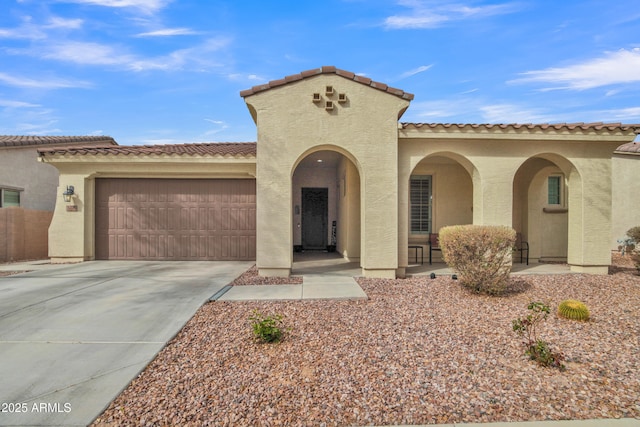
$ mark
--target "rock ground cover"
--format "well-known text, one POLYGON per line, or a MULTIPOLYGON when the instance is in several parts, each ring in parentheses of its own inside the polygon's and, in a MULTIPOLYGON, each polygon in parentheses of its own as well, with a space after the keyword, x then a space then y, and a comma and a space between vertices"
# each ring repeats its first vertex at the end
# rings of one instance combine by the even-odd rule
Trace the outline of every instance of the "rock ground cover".
POLYGON ((640 417, 640 278, 619 256, 609 276, 571 275, 522 276, 513 278, 515 290, 503 297, 488 297, 470 293, 448 277, 418 277, 401 280, 357 279, 370 300, 347 301, 215 302, 204 305, 184 328, 92 425, 96 426, 117 425, 202 425, 238 426, 375 425, 640 417), (541 367, 526 358, 521 340, 511 329, 511 320, 527 314, 526 305, 535 299, 550 302, 553 311, 538 334, 566 357, 567 371, 541 367), (265 314, 282 314, 289 330, 279 344, 260 344, 253 338, 249 318, 256 309, 265 314), (560 301, 571 298, 585 302, 592 312, 591 322, 578 322, 560 318, 554 313, 560 301))

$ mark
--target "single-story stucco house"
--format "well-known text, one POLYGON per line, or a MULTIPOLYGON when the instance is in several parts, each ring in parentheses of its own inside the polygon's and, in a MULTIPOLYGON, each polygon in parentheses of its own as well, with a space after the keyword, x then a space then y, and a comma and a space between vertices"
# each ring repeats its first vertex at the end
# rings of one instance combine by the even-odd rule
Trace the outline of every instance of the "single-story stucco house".
MULTIPOLYGON (((612 250, 612 156, 617 147, 632 142, 640 130, 640 125, 608 124, 432 124, 399 122, 414 95, 335 67, 322 67, 286 77, 240 92, 257 127, 257 143, 214 143, 171 145, 40 149, 41 161, 55 166, 60 172, 60 195, 65 186, 73 185, 76 191, 69 203, 58 201, 50 230, 50 255, 54 263, 97 259, 204 260, 256 260, 260 274, 267 276, 289 276, 295 249, 334 249, 347 259, 360 262, 363 276, 401 278, 409 264, 409 245, 426 245, 427 237, 444 226, 458 224, 511 225, 530 243, 530 260, 566 260, 574 272, 607 273, 612 250)), ((627 177, 632 171, 619 171, 627 177)))
POLYGON ((83 146, 104 146, 117 145, 113 138, 101 136, 22 136, 0 135, 0 262, 46 258, 48 251, 48 230, 56 204, 56 195, 58 187, 58 171, 55 167, 38 161, 38 148, 61 149, 83 146))

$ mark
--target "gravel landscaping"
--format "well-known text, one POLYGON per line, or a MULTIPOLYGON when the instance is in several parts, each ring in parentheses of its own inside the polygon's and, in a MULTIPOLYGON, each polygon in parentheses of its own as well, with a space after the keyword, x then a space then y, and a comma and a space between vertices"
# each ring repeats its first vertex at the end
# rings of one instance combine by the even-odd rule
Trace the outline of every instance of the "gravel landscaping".
POLYGON ((357 279, 370 299, 354 301, 217 302, 204 305, 182 330, 92 425, 195 425, 237 426, 376 425, 640 417, 640 278, 627 260, 618 258, 609 276, 571 275, 514 276, 514 290, 504 297, 488 297, 470 293, 449 277, 418 277, 400 280, 357 279), (511 320, 527 315, 527 303, 536 300, 547 301, 553 310, 538 334, 566 357, 567 371, 541 367, 526 357, 521 340, 512 330, 511 320), (281 314, 288 329, 282 342, 262 345, 253 338, 249 318, 255 309, 265 314, 281 314), (568 298, 582 300, 591 309, 592 321, 578 322, 559 318, 554 311, 560 301, 568 298))

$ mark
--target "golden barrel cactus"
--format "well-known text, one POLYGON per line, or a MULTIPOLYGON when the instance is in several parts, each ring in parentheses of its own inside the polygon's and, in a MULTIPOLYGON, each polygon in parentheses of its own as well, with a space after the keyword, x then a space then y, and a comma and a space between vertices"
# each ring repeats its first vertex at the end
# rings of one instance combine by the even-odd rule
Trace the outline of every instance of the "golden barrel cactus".
POLYGON ((583 303, 576 300, 569 299, 561 302, 558 308, 558 315, 565 318, 574 320, 585 321, 589 320, 590 314, 588 307, 583 303))

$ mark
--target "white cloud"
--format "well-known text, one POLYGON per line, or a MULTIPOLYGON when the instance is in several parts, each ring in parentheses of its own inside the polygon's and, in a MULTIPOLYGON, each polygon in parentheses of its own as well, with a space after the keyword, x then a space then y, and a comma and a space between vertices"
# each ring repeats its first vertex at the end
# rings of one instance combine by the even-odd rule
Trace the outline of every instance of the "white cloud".
POLYGON ((225 125, 225 123, 224 121, 209 119, 205 118, 204 120, 217 125, 225 125))
POLYGON ((162 37, 184 35, 190 35, 199 34, 195 31, 187 28, 167 28, 143 33, 136 34, 136 37, 162 37))
POLYGON ((479 108, 483 118, 486 123, 545 123, 554 121, 558 121, 558 116, 545 113, 543 110, 536 108, 529 108, 518 105, 516 104, 502 104, 484 105, 479 108))
POLYGON ((225 130, 229 127, 224 121, 218 120, 214 120, 205 118, 204 120, 213 124, 217 126, 219 128, 209 130, 205 132, 203 136, 206 138, 211 135, 214 135, 225 130))
POLYGON ((36 55, 44 58, 90 65, 114 65, 130 63, 136 61, 133 55, 124 54, 111 46, 97 43, 65 41, 56 44, 52 44, 41 49, 36 55))
POLYGON ((384 22, 384 26, 389 29, 413 29, 436 28, 453 21, 459 21, 469 19, 480 18, 511 13, 517 10, 519 6, 515 3, 509 3, 489 5, 473 7, 465 4, 448 1, 426 0, 404 0, 397 3, 410 9, 409 13, 387 17, 384 22))
POLYGON ((608 52, 603 56, 565 67, 554 67, 541 70, 530 71, 520 74, 524 77, 508 82, 512 83, 527 83, 536 82, 553 84, 559 86, 549 87, 541 90, 549 90, 566 89, 581 90, 616 84, 620 84, 640 82, 640 47, 629 50, 623 49, 616 52, 608 52))
POLYGON ((211 54, 224 48, 230 43, 230 39, 222 38, 205 40, 202 44, 189 48, 174 51, 164 56, 147 58, 130 53, 124 48, 104 44, 89 42, 65 41, 35 48, 21 49, 7 49, 7 53, 26 55, 58 61, 71 62, 83 65, 104 65, 136 71, 155 70, 178 70, 189 69, 199 71, 206 70, 220 65, 212 59, 211 54))
POLYGON ((40 25, 32 23, 31 17, 23 17, 23 24, 15 28, 0 28, 0 38, 15 39, 27 39, 31 40, 46 39, 48 36, 48 30, 69 30, 78 29, 82 27, 85 22, 81 19, 67 19, 55 16, 50 17, 47 24, 40 25))
POLYGON ((266 82, 270 80, 270 79, 254 74, 233 73, 227 75, 227 78, 234 81, 239 81, 260 82, 266 82))
POLYGON ((539 108, 533 108, 523 105, 507 103, 488 103, 480 99, 469 97, 457 97, 459 98, 429 101, 413 104, 407 115, 409 121, 457 123, 542 123, 563 121, 562 117, 558 115, 553 115, 539 108))
POLYGON ((2 99, 0 99, 0 107, 11 108, 33 108, 40 107, 40 105, 21 101, 17 101, 2 99))
POLYGON ((403 73, 400 75, 400 79, 402 79, 410 77, 428 70, 434 65, 430 64, 432 65, 424 65, 408 71, 403 73))
POLYGON ((78 29, 82 27, 84 21, 81 19, 67 19, 59 17, 51 17, 49 20, 49 24, 44 26, 47 28, 55 28, 74 29, 78 29))
POLYGON ((625 108, 609 110, 603 111, 600 115, 600 117, 603 117, 602 120, 609 120, 632 121, 636 123, 640 122, 640 107, 628 107, 630 108, 625 108))
POLYGON ((87 88, 91 86, 91 83, 80 81, 72 81, 60 79, 44 79, 42 78, 34 79, 23 77, 18 77, 10 75, 9 74, 0 72, 0 81, 7 85, 25 88, 51 89, 72 88, 87 88))
POLYGON ((134 8, 146 13, 153 13, 165 7, 171 0, 58 0, 59 2, 68 3, 84 4, 108 7, 121 8, 134 8))

